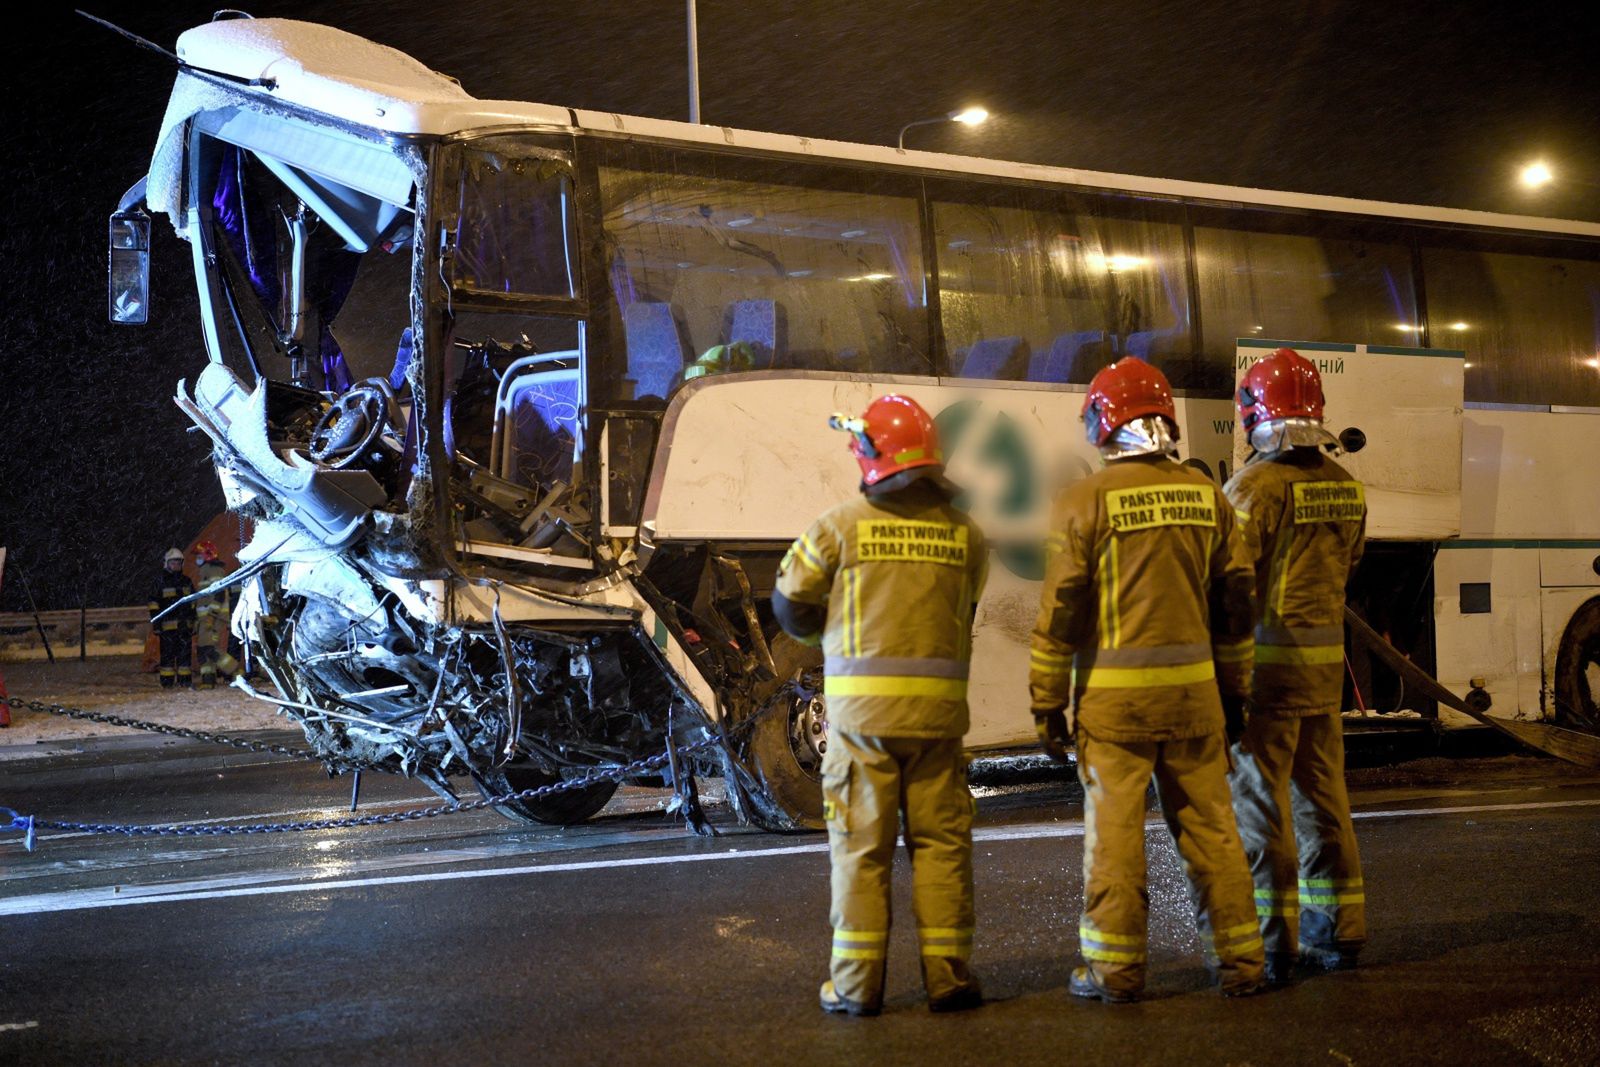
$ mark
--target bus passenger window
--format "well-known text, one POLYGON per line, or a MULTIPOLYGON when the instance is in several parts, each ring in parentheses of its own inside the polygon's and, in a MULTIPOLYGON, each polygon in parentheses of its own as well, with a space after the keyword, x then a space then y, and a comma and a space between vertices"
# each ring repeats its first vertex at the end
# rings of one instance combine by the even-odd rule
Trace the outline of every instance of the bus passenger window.
POLYGON ((931 374, 917 198, 896 179, 638 145, 610 144, 601 147, 600 190, 604 214, 604 266, 609 285, 612 345, 610 365, 596 369, 596 392, 609 402, 662 401, 684 383, 720 374, 772 370, 931 374))
POLYGON ((1191 359, 1186 261, 1181 227, 1145 216, 1141 207, 1081 196, 1042 196, 998 188, 953 187, 934 204, 941 318, 952 374, 964 378, 1082 384, 1113 360, 1132 354, 1161 366, 1177 379, 1191 359))
MULTIPOLYGON (((1194 229, 1204 350, 1207 362, 1230 369, 1222 389, 1231 391, 1233 363, 1239 337, 1314 342, 1319 341, 1413 347, 1421 344, 1410 248, 1402 243, 1363 239, 1356 235, 1270 232, 1198 225, 1194 229)), ((1317 220, 1264 217, 1248 221, 1263 225, 1317 226, 1317 220)))
POLYGON ((1473 402, 1600 407, 1600 262, 1458 248, 1424 248, 1423 265, 1427 296, 1430 345, 1465 350, 1465 399, 1473 402))

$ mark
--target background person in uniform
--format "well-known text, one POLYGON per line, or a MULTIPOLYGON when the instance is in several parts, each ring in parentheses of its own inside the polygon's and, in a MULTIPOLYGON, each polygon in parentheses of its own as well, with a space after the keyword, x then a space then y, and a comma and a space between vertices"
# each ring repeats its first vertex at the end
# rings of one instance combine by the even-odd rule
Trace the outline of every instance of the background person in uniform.
MULTIPOLYGON (((238 672, 238 665, 229 651, 229 622, 231 615, 230 590, 224 589, 213 595, 196 601, 194 606, 196 618, 195 643, 199 672, 199 685, 203 688, 215 688, 219 672, 228 681, 238 672)), ((203 591, 225 577, 227 573, 214 542, 201 540, 195 547, 195 562, 199 578, 198 589, 203 591)))
POLYGON ((1365 939, 1364 890, 1345 781, 1341 711, 1345 588, 1364 547, 1364 487, 1325 453, 1338 442, 1322 427, 1324 401, 1320 375, 1313 364, 1290 349, 1279 349, 1249 369, 1236 396, 1240 421, 1254 454, 1224 488, 1239 518, 1243 542, 1256 574, 1258 617, 1255 630, 1255 665, 1249 720, 1235 749, 1236 769, 1231 779, 1239 826, 1252 867, 1271 980, 1287 982, 1296 958, 1327 968, 1352 966, 1365 939))
POLYGON ((851 449, 862 469, 861 497, 827 511, 791 548, 782 562, 773 602, 776 617, 791 636, 824 646, 829 735, 821 771, 832 862, 832 975, 819 992, 824 1011, 876 1015, 883 1001, 893 855, 902 817, 913 874, 913 903, 919 934, 922 976, 932 1011, 975 1008, 983 998, 968 965, 974 925, 971 844, 972 806, 961 739, 970 725, 966 691, 974 610, 986 573, 986 548, 980 528, 950 503, 957 490, 945 480, 934 422, 914 400, 892 394, 875 400, 859 420, 835 415, 829 425, 851 432, 851 449))
POLYGON ((171 605, 194 592, 194 584, 183 571, 184 552, 174 546, 165 553, 161 572, 157 580, 149 605, 153 628, 158 637, 160 650, 159 667, 160 684, 164 687, 190 687, 192 683, 191 650, 191 636, 195 613, 193 604, 183 605, 157 622, 154 618, 171 605))
POLYGON ((1106 468, 1062 492, 1055 502, 1041 605, 1030 652, 1032 708, 1045 749, 1064 762, 1068 743, 1075 740, 1085 799, 1084 908, 1079 932, 1084 965, 1074 970, 1068 987, 1073 995, 1116 1002, 1135 999, 1145 982, 1148 902, 1144 836, 1146 791, 1153 774, 1165 818, 1183 861, 1206 954, 1225 995, 1245 995, 1262 989, 1263 948, 1252 899, 1249 873, 1229 802, 1222 691, 1240 701, 1248 686, 1251 571, 1238 554, 1232 509, 1208 478, 1173 461, 1178 433, 1170 387, 1160 371, 1131 356, 1099 372, 1090 384, 1082 414, 1088 437, 1108 464, 1106 468))

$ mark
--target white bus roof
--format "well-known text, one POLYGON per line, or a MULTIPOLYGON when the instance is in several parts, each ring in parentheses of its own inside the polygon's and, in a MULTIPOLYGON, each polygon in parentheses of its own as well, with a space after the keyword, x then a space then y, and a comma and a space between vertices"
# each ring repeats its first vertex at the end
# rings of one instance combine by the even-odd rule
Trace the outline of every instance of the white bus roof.
POLYGON ((532 103, 475 99, 454 80, 391 48, 331 27, 292 19, 225 19, 188 30, 177 39, 177 56, 195 69, 268 84, 239 91, 285 102, 392 135, 438 136, 505 126, 556 126, 837 161, 1123 191, 1149 196, 1203 200, 1217 203, 1374 216, 1442 224, 1600 238, 1600 223, 1386 202, 1127 175, 749 131, 532 103))

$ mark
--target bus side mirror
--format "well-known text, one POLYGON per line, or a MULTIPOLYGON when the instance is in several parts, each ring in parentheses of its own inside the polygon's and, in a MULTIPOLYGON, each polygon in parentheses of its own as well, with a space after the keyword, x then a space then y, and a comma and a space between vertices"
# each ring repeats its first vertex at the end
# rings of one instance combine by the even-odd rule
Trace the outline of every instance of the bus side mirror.
POLYGON ((114 211, 109 221, 108 310, 109 322, 128 325, 142 325, 148 322, 151 217, 141 209, 114 211))

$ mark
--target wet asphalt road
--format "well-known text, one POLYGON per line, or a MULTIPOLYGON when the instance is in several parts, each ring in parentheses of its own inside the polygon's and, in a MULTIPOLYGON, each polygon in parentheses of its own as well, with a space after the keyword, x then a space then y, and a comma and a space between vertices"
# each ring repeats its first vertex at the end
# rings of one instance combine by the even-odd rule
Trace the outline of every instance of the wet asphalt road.
MULTIPOLYGON (((813 1004, 827 956, 827 863, 820 835, 781 837, 739 830, 714 806, 722 837, 690 838, 649 791, 625 791, 603 816, 575 830, 525 829, 484 814, 301 836, 138 839, 46 836, 32 855, 0 838, 0 1063, 1051 1063, 1316 1064, 1600 1062, 1600 777, 1540 759, 1424 760, 1352 772, 1373 934, 1360 971, 1305 979, 1291 989, 1246 1001, 1224 1001, 1209 989, 1166 832, 1151 829, 1151 999, 1113 1008, 1066 997, 1081 889, 1081 797, 1069 781, 982 789, 976 856, 980 923, 975 962, 993 1002, 965 1016, 929 1016, 920 1003, 904 871, 900 871, 887 1012, 875 1021, 822 1017, 813 1004)), ((272 765, 33 787, 14 775, 0 801, 61 819, 213 819, 227 826, 252 813, 337 814, 348 786, 300 765, 272 765)), ((406 782, 370 780, 362 798, 372 812, 429 801, 406 782)))

